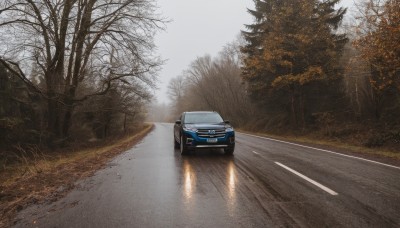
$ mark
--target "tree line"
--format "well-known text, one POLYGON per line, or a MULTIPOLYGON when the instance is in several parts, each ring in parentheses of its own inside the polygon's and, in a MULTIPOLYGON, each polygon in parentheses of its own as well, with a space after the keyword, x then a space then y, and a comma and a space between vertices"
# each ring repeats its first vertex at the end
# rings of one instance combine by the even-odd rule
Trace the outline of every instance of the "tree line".
POLYGON ((380 1, 376 0, 363 0, 356 3, 355 7, 357 11, 353 16, 354 20, 344 23, 347 8, 336 7, 340 0, 254 0, 255 8, 247 10, 254 19, 252 24, 247 25, 237 42, 229 45, 214 59, 208 55, 195 59, 183 73, 170 81, 169 92, 175 116, 183 110, 215 110, 231 119, 236 126, 251 130, 275 132, 294 132, 299 133, 320 132, 331 137, 356 136, 360 131, 366 137, 362 143, 369 146, 379 146, 387 143, 398 147, 400 142, 400 22, 400 3, 395 0, 380 1))
POLYGON ((244 124, 249 118, 252 112, 253 108, 242 84, 241 78, 240 59, 240 52, 238 44, 234 42, 226 45, 217 58, 213 59, 211 56, 207 55, 198 58, 189 65, 191 66, 179 76, 171 80, 168 86, 168 95, 173 102, 172 115, 175 119, 181 112, 191 110, 213 110, 218 111, 227 119, 234 120, 238 124, 244 124))
POLYGON ((155 3, 151 0, 45 0, 8 0, 0 2, 0 104, 0 144, 4 147, 18 143, 30 143, 48 146, 61 146, 75 140, 103 139, 111 135, 127 132, 132 125, 143 121, 145 105, 151 97, 151 89, 155 88, 155 77, 163 61, 154 54, 153 38, 157 31, 163 28, 164 19, 155 13, 155 3))

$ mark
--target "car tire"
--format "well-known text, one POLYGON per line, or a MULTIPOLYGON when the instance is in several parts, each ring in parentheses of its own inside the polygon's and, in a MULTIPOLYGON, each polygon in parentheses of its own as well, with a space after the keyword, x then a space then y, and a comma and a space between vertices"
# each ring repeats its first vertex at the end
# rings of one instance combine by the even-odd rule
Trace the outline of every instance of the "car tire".
POLYGON ((224 151, 226 155, 233 155, 234 151, 234 145, 233 147, 229 147, 224 149, 224 151))
POLYGON ((188 150, 185 145, 183 136, 181 136, 180 139, 180 149, 181 155, 187 155, 188 151, 188 150))
POLYGON ((179 141, 178 143, 176 140, 174 135, 173 137, 174 143, 174 147, 175 149, 179 149, 180 147, 179 141))

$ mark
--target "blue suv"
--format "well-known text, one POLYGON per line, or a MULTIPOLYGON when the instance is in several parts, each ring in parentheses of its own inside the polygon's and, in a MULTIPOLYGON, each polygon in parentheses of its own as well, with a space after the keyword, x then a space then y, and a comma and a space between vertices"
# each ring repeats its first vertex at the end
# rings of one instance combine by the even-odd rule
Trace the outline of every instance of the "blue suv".
POLYGON ((217 112, 205 111, 199 112, 186 112, 182 113, 179 119, 175 121, 174 130, 174 142, 175 148, 179 148, 182 155, 186 154, 191 150, 199 148, 223 148, 226 154, 231 155, 233 154, 235 146, 235 133, 233 128, 227 120, 224 121, 220 115, 217 112))

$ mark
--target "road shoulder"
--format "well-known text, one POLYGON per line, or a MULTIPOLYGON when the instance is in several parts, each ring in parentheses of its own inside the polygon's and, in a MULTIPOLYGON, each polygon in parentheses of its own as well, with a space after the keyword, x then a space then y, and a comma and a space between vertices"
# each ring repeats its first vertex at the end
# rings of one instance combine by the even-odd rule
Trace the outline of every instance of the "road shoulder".
POLYGON ((341 145, 338 143, 318 140, 318 141, 309 138, 299 137, 300 138, 292 137, 287 137, 271 135, 266 134, 262 133, 239 130, 238 133, 241 133, 255 136, 262 137, 269 139, 291 143, 314 148, 321 150, 326 150, 345 155, 357 157, 391 165, 395 166, 400 167, 400 150, 397 154, 396 152, 379 151, 379 149, 374 150, 374 149, 358 147, 357 146, 341 145))
POLYGON ((11 225, 13 219, 17 213, 30 205, 56 201, 58 199, 63 197, 75 187, 75 182, 93 175, 97 170, 101 169, 113 158, 131 148, 141 140, 154 129, 154 124, 147 124, 142 130, 133 135, 131 135, 99 148, 93 148, 89 151, 86 150, 74 152, 56 161, 47 161, 47 165, 43 168, 39 170, 35 168, 33 172, 26 172, 22 175, 10 181, 1 184, 0 201, 0 227, 7 227, 11 225))

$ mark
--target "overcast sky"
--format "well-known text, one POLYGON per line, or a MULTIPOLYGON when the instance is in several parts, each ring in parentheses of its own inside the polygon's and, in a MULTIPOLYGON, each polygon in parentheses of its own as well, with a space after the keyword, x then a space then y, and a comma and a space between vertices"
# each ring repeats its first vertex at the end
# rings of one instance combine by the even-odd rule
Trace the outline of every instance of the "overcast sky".
MULTIPOLYGON (((236 37, 244 28, 244 24, 251 24, 253 20, 251 16, 247 13, 247 8, 254 9, 254 4, 252 0, 158 0, 159 11, 163 16, 173 20, 167 26, 166 31, 158 34, 155 41, 158 48, 158 52, 162 58, 168 60, 159 73, 159 89, 155 93, 158 102, 165 103, 169 102, 166 92, 168 83, 170 79, 181 74, 196 57, 200 57, 208 54, 215 57, 225 44, 234 41, 236 37)), ((341 0, 346 7, 351 4, 352 0, 341 0)))

